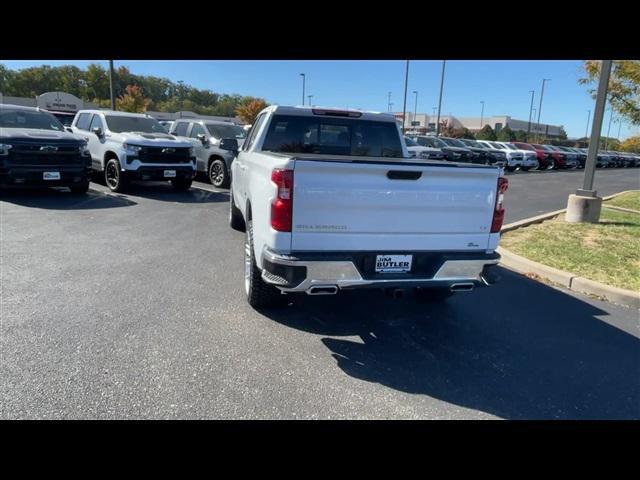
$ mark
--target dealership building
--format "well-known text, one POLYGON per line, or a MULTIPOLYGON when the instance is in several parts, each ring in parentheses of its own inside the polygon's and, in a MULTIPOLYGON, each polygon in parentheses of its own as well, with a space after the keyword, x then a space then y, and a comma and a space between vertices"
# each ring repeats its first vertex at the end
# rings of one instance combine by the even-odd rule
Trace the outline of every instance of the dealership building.
MULTIPOLYGON (((71 94, 63 92, 48 92, 33 98, 25 97, 4 96, 0 91, 0 104, 6 104, 40 108, 48 111, 52 113, 67 126, 70 125, 77 111, 85 109, 94 109, 109 110, 99 107, 96 103, 85 101, 71 94)), ((214 120, 230 122, 242 125, 243 123, 239 118, 231 117, 214 116, 200 115, 190 111, 170 112, 145 111, 145 112, 159 121, 168 121, 175 120, 179 118, 197 118, 209 120, 214 120)))
MULTIPOLYGON (((529 122, 525 120, 520 120, 507 116, 494 116, 481 118, 479 117, 457 117, 450 115, 441 115, 440 119, 441 125, 445 124, 454 128, 466 128, 475 133, 482 129, 486 125, 490 125, 496 133, 508 126, 513 131, 522 131, 527 132, 529 128, 529 122)), ((436 127, 437 117, 432 115, 421 113, 406 112, 405 128, 425 133, 436 132, 436 127)), ((538 125, 532 120, 530 127, 531 134, 536 134, 551 138, 555 137, 560 138, 563 134, 561 126, 546 124, 542 123, 538 125)), ((395 119, 402 125, 403 112, 394 112, 395 119)))

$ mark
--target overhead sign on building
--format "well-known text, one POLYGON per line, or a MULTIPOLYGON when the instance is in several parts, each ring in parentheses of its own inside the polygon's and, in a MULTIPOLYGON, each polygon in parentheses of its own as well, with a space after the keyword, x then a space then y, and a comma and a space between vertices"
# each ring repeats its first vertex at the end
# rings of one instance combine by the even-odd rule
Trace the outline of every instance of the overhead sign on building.
POLYGON ((83 100, 71 94, 63 92, 48 92, 41 95, 36 98, 37 106, 43 109, 54 111, 74 113, 83 108, 84 104, 83 100))

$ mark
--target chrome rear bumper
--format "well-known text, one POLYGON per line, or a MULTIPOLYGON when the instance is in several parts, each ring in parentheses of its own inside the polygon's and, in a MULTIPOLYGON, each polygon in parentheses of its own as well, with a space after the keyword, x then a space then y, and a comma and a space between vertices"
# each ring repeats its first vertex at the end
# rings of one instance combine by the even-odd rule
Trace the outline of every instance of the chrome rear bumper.
POLYGON ((326 288, 337 287, 337 289, 403 287, 449 287, 459 284, 472 284, 476 286, 486 286, 495 282, 486 279, 483 273, 488 266, 495 266, 499 261, 499 255, 495 253, 479 253, 475 259, 444 259, 433 275, 418 276, 414 275, 390 275, 391 278, 366 278, 352 260, 323 260, 299 258, 295 256, 279 254, 267 249, 263 254, 263 262, 262 279, 287 293, 304 292, 311 294, 315 291, 326 288))

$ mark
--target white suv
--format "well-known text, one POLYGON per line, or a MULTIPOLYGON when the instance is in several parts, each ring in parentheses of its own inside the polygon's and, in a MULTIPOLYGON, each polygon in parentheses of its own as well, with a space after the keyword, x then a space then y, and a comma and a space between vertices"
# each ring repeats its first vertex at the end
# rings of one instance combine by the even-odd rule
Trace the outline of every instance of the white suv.
POLYGON ((113 192, 119 192, 125 189, 130 180, 169 180, 177 190, 185 191, 190 188, 195 172, 195 156, 193 147, 189 142, 181 141, 168 134, 163 126, 150 115, 106 110, 80 110, 76 115, 70 128, 72 132, 81 136, 86 140, 91 154, 93 170, 104 174, 106 184, 113 192))
POLYGON ((513 171, 517 168, 523 166, 524 156, 523 152, 519 150, 514 150, 507 147, 507 145, 501 142, 482 140, 478 140, 478 142, 492 149, 496 149, 504 152, 506 156, 506 163, 505 167, 504 167, 506 171, 513 171))
POLYGON ((523 171, 527 171, 531 169, 538 169, 539 165, 537 158, 536 152, 534 151, 522 149, 519 147, 510 143, 504 142, 496 142, 508 148, 509 150, 521 153, 523 155, 523 159, 520 168, 523 171))

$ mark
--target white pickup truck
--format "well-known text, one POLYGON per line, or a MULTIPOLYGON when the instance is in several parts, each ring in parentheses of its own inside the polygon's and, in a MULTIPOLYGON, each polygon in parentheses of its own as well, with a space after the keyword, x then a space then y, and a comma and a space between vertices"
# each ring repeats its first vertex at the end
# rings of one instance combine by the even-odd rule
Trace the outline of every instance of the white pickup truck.
MULTIPOLYGON (((332 295, 343 289, 362 288, 381 288, 399 296, 408 288, 414 288, 418 297, 442 299, 456 292, 494 283, 497 277, 492 268, 500 261, 496 250, 504 217, 503 196, 508 184, 499 167, 410 158, 395 119, 391 114, 306 107, 270 106, 261 112, 233 162, 230 198, 230 225, 234 229, 245 232, 245 290, 249 303, 255 307, 270 307, 286 303, 287 294, 332 295)), ((236 139, 223 139, 219 146, 224 149, 237 150, 236 139)))

